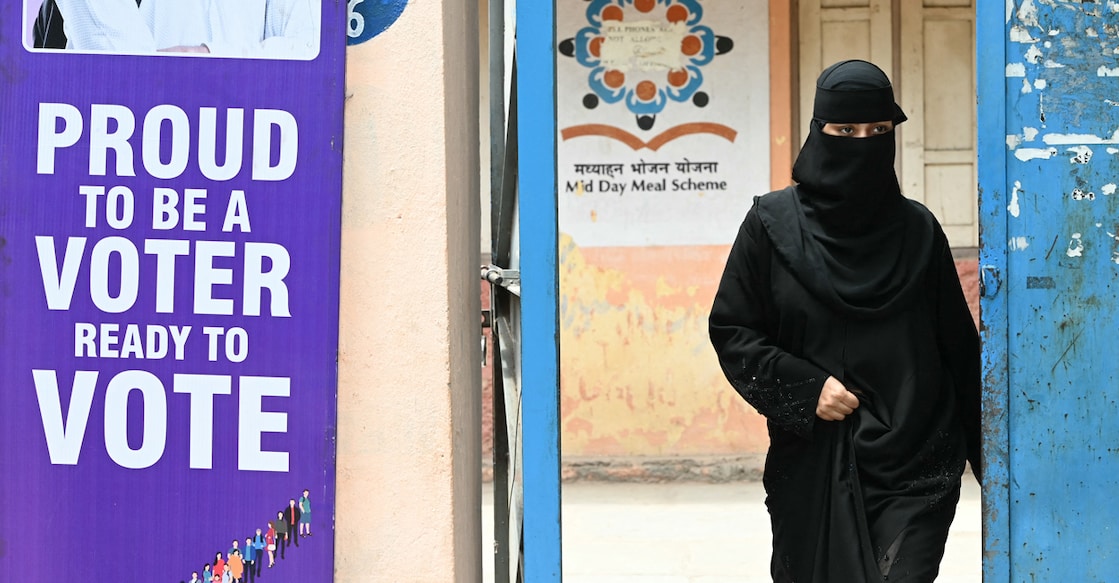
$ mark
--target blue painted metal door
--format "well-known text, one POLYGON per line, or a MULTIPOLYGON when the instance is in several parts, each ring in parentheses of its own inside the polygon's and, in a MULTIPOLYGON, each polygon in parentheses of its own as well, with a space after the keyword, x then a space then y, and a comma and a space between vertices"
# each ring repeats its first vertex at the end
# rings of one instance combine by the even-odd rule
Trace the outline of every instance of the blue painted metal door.
POLYGON ((985 581, 1118 581, 1119 577, 1119 356, 1115 340, 1119 330, 1119 74, 1119 3, 1112 1, 1017 0, 979 3, 977 18, 982 305, 985 378, 985 581))

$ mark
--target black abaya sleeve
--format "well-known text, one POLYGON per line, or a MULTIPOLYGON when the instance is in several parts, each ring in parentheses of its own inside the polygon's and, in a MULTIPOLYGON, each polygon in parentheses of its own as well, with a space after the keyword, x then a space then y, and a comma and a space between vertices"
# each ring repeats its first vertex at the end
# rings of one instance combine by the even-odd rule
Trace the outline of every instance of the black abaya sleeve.
POLYGON ((824 382, 829 375, 815 365, 784 350, 773 341, 772 332, 776 315, 770 282, 770 265, 773 256, 772 243, 755 211, 751 210, 744 221, 732 248, 713 305, 709 321, 709 335, 726 378, 740 395, 772 424, 806 438, 812 435, 816 405, 824 382))
POLYGON ((981 379, 980 342, 970 310, 967 304, 947 241, 945 241, 940 259, 938 303, 937 307, 939 346, 946 368, 946 373, 951 377, 956 393, 957 408, 965 433, 967 448, 967 458, 977 479, 982 480, 981 449, 981 379))

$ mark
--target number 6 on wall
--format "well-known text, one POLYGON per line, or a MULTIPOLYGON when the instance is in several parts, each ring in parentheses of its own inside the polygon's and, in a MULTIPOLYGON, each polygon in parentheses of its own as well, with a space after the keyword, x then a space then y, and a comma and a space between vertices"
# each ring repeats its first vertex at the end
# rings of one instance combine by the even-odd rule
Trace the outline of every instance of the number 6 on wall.
POLYGON ((364 31, 365 25, 364 16, 355 10, 356 6, 365 0, 348 0, 348 18, 347 35, 352 38, 360 37, 364 31))

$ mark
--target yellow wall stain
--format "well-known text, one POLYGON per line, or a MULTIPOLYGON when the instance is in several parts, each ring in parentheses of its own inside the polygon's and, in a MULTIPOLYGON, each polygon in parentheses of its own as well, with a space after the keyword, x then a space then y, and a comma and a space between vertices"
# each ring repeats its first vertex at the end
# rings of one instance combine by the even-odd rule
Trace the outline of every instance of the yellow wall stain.
POLYGON ((723 376, 707 336, 707 317, 729 247, 725 246, 614 248, 581 249, 566 234, 560 239, 561 405, 562 448, 566 456, 626 456, 717 455, 765 452, 768 443, 764 420, 735 393, 723 376))

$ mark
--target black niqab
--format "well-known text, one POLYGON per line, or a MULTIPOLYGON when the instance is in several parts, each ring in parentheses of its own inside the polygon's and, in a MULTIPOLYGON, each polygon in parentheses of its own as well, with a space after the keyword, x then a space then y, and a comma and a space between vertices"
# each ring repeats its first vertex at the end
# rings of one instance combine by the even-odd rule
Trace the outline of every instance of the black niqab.
POLYGON ((793 167, 796 196, 769 197, 759 203, 759 214, 778 250, 801 281, 834 307, 864 315, 887 313, 911 297, 921 265, 913 265, 916 259, 929 256, 932 227, 926 213, 916 212, 901 193, 894 167, 896 146, 894 131, 862 139, 824 134, 824 123, 867 123, 881 121, 903 122, 907 118, 893 99, 892 87, 886 75, 876 66, 864 61, 853 60, 836 63, 819 76, 810 133, 793 167))

